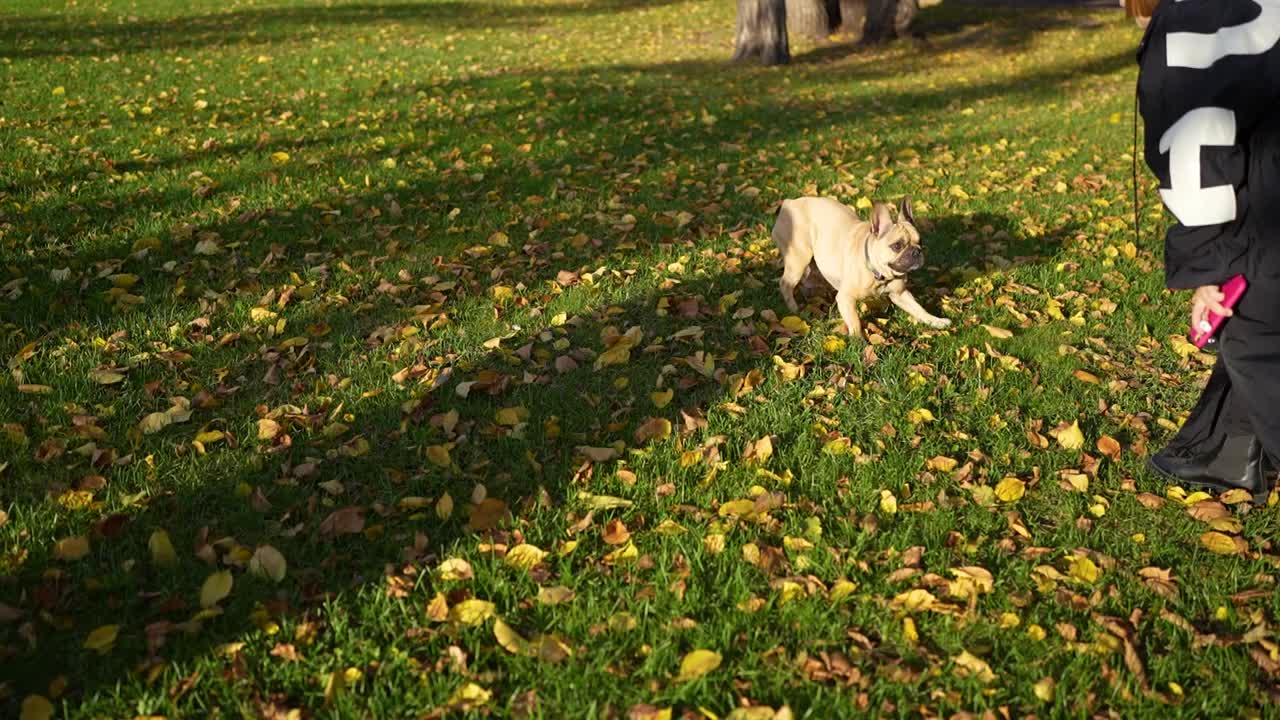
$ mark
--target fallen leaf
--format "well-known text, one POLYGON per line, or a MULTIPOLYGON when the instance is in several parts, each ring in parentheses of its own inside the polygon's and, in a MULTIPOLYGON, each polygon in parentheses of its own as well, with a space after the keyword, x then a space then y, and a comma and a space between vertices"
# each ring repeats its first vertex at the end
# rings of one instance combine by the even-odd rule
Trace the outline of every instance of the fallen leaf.
POLYGON ((1099 452, 1113 461, 1117 462, 1120 460, 1122 449, 1118 441, 1107 435, 1102 435, 1097 442, 1096 446, 1099 452))
POLYGON ((21 706, 19 720, 49 720, 53 717, 54 711, 52 703, 46 697, 39 695, 29 695, 23 701, 21 706))
POLYGON ((529 647, 528 641, 511 628, 500 618, 496 618, 494 624, 494 635, 499 645, 509 652, 516 655, 523 655, 527 654, 529 647))
POLYGON ((1217 531, 1207 531, 1200 536, 1200 541, 1202 545, 1212 552, 1222 555, 1236 555, 1245 553, 1248 548, 1247 542, 1236 536, 1227 535, 1217 531))
POLYGON ((105 625, 97 628, 88 635, 83 644, 84 649, 92 650, 104 655, 110 651, 113 646, 118 635, 119 625, 105 625))
POLYGON ((159 529, 152 532, 149 539, 148 544, 153 563, 159 567, 169 569, 177 566, 178 559, 168 534, 165 530, 159 529))
POLYGON ((491 602, 480 600, 474 598, 465 600, 449 608, 449 619, 455 623, 468 626, 476 626, 495 616, 496 612, 495 605, 491 602))
POLYGON ((1026 483, 1022 480, 1015 477, 1006 477, 999 482, 995 488, 995 494, 997 498, 1006 503, 1015 503, 1025 495, 1026 483))
POLYGON ((606 525, 602 537, 605 543, 612 545, 620 545, 626 542, 632 536, 620 519, 612 519, 606 525))
POLYGON ((508 549, 505 561, 508 565, 525 570, 529 570, 538 565, 548 553, 531 544, 523 543, 508 549))
POLYGON ((1084 443, 1084 438, 1077 421, 1073 421, 1069 426, 1064 424, 1050 433, 1057 439, 1059 445, 1065 449, 1072 450, 1077 450, 1083 447, 1084 443))
POLYGON ((437 568, 437 574, 441 580, 450 582, 465 581, 474 578, 474 571, 472 566, 467 560, 460 558, 448 558, 441 562, 437 568))
POLYGON ((547 605, 555 605, 571 601, 576 597, 576 593, 567 587, 559 586, 540 588, 537 598, 540 603, 547 605))
POLYGON ((1006 329, 985 324, 981 326, 993 337, 1000 339, 1007 339, 1013 337, 1013 333, 1006 329))
POLYGON ((272 440, 280 433, 281 427, 277 421, 267 418, 260 418, 257 423, 257 436, 259 440, 272 440))
POLYGON ((83 536, 73 536, 58 541, 55 545, 53 555, 56 559, 67 562, 73 562, 81 559, 88 555, 90 548, 88 539, 83 536))
POLYGON ((271 579, 274 583, 279 583, 285 578, 287 570, 287 563, 285 558, 277 549, 270 545, 258 546, 250 560, 249 569, 253 574, 271 579))
POLYGON ((635 438, 637 443, 644 444, 652 441, 659 442, 671 436, 672 429, 672 425, 670 421, 664 418, 650 418, 635 431, 635 438))
POLYGON ((233 586, 233 579, 230 571, 225 570, 213 573, 206 578, 200 589, 199 600, 201 608, 208 608, 214 606, 230 594, 233 586))
POLYGON ((364 530, 365 525, 364 512, 363 508, 357 507, 345 507, 333 512, 322 521, 319 530, 322 535, 358 534, 364 530))
POLYGON ((687 682, 703 676, 713 671, 719 667, 722 661, 721 655, 716 652, 702 649, 698 649, 686 654, 681 661, 679 673, 675 682, 687 682))

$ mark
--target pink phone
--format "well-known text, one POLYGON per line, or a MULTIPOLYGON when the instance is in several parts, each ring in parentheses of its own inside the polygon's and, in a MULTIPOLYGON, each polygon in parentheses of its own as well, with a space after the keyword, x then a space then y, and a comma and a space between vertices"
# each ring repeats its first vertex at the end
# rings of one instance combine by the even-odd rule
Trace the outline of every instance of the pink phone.
MULTIPOLYGON (((1243 275, 1236 275, 1221 286, 1221 290, 1224 295, 1222 305, 1229 309, 1235 306, 1247 288, 1247 283, 1243 275)), ((1190 334, 1193 344, 1198 348, 1203 348, 1213 337, 1224 321, 1224 317, 1210 311, 1207 318, 1210 325, 1209 332, 1202 332, 1198 329, 1193 327, 1190 334)))

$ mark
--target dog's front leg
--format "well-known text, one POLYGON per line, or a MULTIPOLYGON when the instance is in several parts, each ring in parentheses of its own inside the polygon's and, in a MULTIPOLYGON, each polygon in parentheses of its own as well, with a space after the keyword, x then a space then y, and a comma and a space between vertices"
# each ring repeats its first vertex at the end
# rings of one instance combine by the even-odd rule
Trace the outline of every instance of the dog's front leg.
POLYGON ((951 326, 951 320, 937 317, 925 310, 908 290, 904 289, 898 292, 893 292, 889 294, 891 301, 918 322, 935 329, 941 329, 951 326))
POLYGON ((839 312, 849 335, 859 340, 865 339, 861 322, 856 306, 856 298, 853 293, 843 289, 837 292, 836 301, 839 312))

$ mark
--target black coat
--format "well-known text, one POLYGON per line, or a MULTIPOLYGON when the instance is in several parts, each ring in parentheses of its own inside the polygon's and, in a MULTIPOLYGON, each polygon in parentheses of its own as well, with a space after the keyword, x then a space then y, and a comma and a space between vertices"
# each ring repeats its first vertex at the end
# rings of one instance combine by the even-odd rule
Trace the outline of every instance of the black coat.
POLYGON ((1170 228, 1165 239, 1166 286, 1185 290, 1203 285, 1217 285, 1240 273, 1252 284, 1280 268, 1280 132, 1280 0, 1163 0, 1155 11, 1138 52, 1139 67, 1138 98, 1146 132, 1145 161, 1160 181, 1162 201, 1179 221, 1170 228))

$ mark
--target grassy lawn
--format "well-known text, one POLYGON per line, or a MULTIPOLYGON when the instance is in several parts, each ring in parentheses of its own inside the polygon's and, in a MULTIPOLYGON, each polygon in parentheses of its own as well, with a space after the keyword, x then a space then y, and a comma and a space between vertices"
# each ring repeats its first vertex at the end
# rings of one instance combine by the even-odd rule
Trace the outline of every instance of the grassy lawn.
POLYGON ((1143 234, 1135 245, 1130 190, 1135 28, 1114 11, 998 11, 944 3, 921 16, 928 40, 869 50, 794 42, 795 64, 781 69, 730 67, 734 4, 709 0, 192 2, 16 0, 0 14, 0 381, 0 715, 35 717, 416 717, 767 718, 881 716, 1238 717, 1264 714, 1278 688, 1276 511, 1166 487, 1143 469, 1192 404, 1211 361, 1182 342, 1185 299, 1163 292, 1160 239, 1166 220, 1144 173, 1143 234), (869 307, 870 344, 846 342, 828 294, 788 318, 775 286, 781 269, 767 233, 778 201, 812 192, 857 204, 913 196, 929 263, 913 283, 924 306, 956 322, 949 331, 925 331, 892 309, 869 307))

